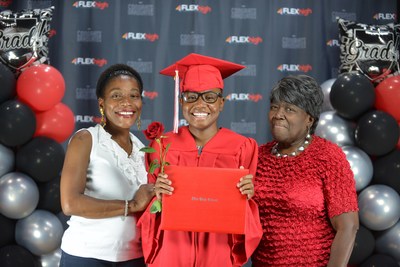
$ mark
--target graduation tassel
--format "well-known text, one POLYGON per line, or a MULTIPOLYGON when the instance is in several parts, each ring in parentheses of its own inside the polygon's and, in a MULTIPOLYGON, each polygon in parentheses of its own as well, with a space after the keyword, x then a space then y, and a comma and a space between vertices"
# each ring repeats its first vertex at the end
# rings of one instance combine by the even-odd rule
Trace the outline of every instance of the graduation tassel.
POLYGON ((174 110, 174 120, 173 131, 174 133, 178 133, 179 123, 178 116, 179 118, 179 74, 178 70, 175 70, 175 78, 174 76, 175 84, 175 91, 174 110))

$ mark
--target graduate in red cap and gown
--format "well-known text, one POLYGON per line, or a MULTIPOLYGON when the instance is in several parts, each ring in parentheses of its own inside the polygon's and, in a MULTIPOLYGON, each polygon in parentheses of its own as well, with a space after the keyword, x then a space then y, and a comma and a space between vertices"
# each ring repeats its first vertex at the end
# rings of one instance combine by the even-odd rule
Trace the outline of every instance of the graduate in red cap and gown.
MULTIPOLYGON (((166 134, 165 142, 170 143, 170 147, 167 154, 167 160, 171 165, 225 168, 242 168, 249 169, 249 174, 238 180, 237 188, 233 189, 247 196, 245 222, 245 234, 233 234, 202 232, 168 231, 160 229, 160 213, 150 213, 151 202, 148 208, 141 217, 138 223, 142 230, 142 245, 145 258, 149 266, 178 267, 194 266, 199 267, 215 267, 242 266, 247 262, 261 239, 262 233, 257 204, 250 198, 255 194, 252 179, 256 171, 258 152, 256 140, 238 134, 228 129, 218 127, 217 120, 224 106, 224 99, 222 92, 224 87, 223 79, 244 68, 244 66, 227 61, 197 54, 190 54, 160 72, 164 75, 175 77, 175 92, 176 98, 174 120, 174 131, 166 134), (178 128, 178 101, 181 106, 183 115, 189 125, 178 128)), ((160 200, 163 194, 173 194, 173 185, 166 174, 156 172, 149 176, 149 183, 155 183, 155 191, 157 196, 160 200)), ((148 164, 158 157, 156 153, 150 153, 146 160, 148 164)), ((158 147, 155 141, 152 145, 157 151, 158 147)))

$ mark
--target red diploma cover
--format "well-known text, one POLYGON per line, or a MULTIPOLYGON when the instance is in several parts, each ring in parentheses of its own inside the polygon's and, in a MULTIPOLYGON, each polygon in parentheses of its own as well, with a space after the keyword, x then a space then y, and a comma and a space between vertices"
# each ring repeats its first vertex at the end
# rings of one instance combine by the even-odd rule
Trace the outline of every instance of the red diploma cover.
POLYGON ((161 222, 161 229, 168 230, 203 232, 210 232, 240 234, 244 234, 246 203, 246 195, 242 195, 237 186, 239 179, 249 173, 248 169, 215 168, 201 167, 194 167, 174 166, 165 166, 165 171, 172 183, 174 190, 172 195, 163 195, 162 203, 161 222))

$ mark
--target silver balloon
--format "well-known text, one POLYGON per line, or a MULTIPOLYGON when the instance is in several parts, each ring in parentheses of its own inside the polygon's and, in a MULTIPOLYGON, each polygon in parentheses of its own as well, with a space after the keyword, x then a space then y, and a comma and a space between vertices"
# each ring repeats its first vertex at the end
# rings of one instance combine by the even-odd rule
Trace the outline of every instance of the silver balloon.
POLYGON ((332 79, 327 80, 320 85, 321 88, 324 96, 324 100, 322 109, 323 113, 325 111, 333 111, 334 109, 331 104, 330 99, 330 94, 331 88, 334 83, 336 80, 336 78, 332 78, 332 79))
POLYGON ((376 239, 376 245, 375 247, 377 252, 380 253, 389 255, 394 258, 397 262, 397 263, 400 267, 400 221, 398 221, 394 226, 382 232, 377 234, 376 239))
POLYGON ((32 178, 22 173, 16 172, 12 172, 6 174, 0 178, 0 213, 9 218, 15 219, 19 219, 23 218, 27 216, 33 212, 37 206, 39 199, 39 191, 37 185, 32 178))
POLYGON ((59 248, 61 244, 61 240, 63 233, 63 227, 57 216, 52 213, 48 211, 42 210, 35 210, 32 214, 22 219, 18 220, 15 230, 15 238, 17 243, 27 249, 32 253, 36 255, 42 255, 50 253, 59 248))
POLYGON ((321 113, 318 124, 315 131, 315 134, 328 140, 340 146, 354 145, 354 133, 356 126, 354 122, 344 119, 338 115, 333 111, 327 111, 321 113))
POLYGON ((12 171, 14 167, 15 159, 13 151, 5 146, 4 147, 1 143, 0 145, 0 177, 7 173, 12 171))
POLYGON ((392 188, 388 186, 384 185, 377 185, 379 184, 366 187, 358 196, 359 211, 359 215, 360 221, 363 225, 372 230, 380 231, 385 230, 393 226, 399 220, 400 216, 400 197, 398 193, 392 188))
POLYGON ((54 251, 48 254, 43 254, 45 255, 40 256, 39 260, 41 265, 41 267, 59 267, 60 265, 61 253, 61 249, 59 248, 54 251))
POLYGON ((371 182, 373 175, 373 165, 371 160, 367 153, 361 149, 357 147, 353 146, 345 146, 341 148, 345 154, 348 161, 351 167, 354 177, 356 184, 356 191, 359 191, 363 189, 371 182))

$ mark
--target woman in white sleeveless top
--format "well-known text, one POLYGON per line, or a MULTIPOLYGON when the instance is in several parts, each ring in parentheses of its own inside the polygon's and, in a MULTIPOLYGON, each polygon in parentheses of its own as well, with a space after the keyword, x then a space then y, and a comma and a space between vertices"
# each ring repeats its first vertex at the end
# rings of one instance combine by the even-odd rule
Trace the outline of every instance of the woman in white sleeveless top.
POLYGON ((144 153, 138 150, 144 146, 141 141, 130 132, 130 128, 136 122, 140 127, 140 117, 142 106, 142 98, 143 84, 140 75, 132 68, 123 64, 116 64, 105 70, 98 79, 96 90, 100 112, 102 116, 101 124, 85 129, 81 129, 72 137, 68 146, 61 178, 61 199, 63 212, 72 217, 68 220, 69 227, 65 232, 61 243, 62 254, 60 266, 121 266, 145 266, 140 241, 140 232, 136 228, 136 214, 144 210, 150 200, 154 196, 153 185, 147 184, 147 176, 144 160, 144 153))

